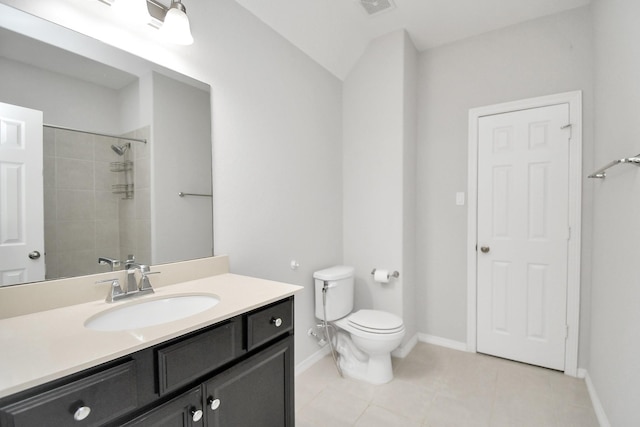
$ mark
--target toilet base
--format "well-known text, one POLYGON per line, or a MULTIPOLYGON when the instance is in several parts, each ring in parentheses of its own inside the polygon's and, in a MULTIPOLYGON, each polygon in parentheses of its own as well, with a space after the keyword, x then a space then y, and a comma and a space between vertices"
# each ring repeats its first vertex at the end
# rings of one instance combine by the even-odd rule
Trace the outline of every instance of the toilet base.
POLYGON ((343 333, 339 333, 338 336, 337 350, 340 355, 339 362, 343 374, 351 378, 359 380, 376 385, 387 383, 393 379, 393 373, 390 353, 380 353, 371 355, 367 355, 356 347, 349 336, 343 333))
POLYGON ((384 384, 390 382, 393 378, 393 374, 390 354, 382 355, 370 356, 367 362, 349 363, 345 363, 342 356, 340 360, 340 364, 343 374, 351 378, 359 380, 376 385, 384 384))

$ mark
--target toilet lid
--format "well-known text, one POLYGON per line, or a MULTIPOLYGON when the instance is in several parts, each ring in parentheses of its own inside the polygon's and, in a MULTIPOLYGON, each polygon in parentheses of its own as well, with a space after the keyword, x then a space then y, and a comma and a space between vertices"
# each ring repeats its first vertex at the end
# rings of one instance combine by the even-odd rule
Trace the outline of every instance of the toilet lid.
POLYGON ((374 310, 359 310, 348 317, 348 322, 350 326, 367 332, 382 333, 393 333, 402 330, 404 326, 401 318, 393 314, 387 312, 374 310))

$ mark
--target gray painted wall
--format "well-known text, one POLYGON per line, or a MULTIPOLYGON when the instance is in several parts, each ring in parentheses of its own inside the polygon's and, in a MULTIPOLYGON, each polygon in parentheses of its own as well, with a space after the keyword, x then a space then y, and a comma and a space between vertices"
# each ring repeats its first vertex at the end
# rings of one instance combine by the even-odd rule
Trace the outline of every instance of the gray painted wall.
POLYGON ((116 134, 120 134, 120 118, 118 112, 124 105, 119 97, 118 91, 67 76, 3 57, 0 57, 0 67, 2 74, 0 81, 0 98, 3 102, 43 111, 43 117, 44 123, 86 130, 116 134), (60 106, 63 99, 65 107, 60 106))
MULTIPOLYGON (((466 191, 467 180, 468 113, 470 108, 576 90, 583 90, 584 138, 583 147, 585 171, 592 167, 593 136, 591 13, 589 8, 581 8, 489 33, 421 53, 419 62, 418 181, 417 209, 418 235, 417 265, 419 310, 418 315, 419 330, 424 333, 466 343, 466 273, 467 207, 455 205, 455 192, 466 191)), ((589 188, 585 179, 583 206, 583 239, 582 316, 588 319, 590 232, 591 222, 589 188)), ((586 367, 588 324, 583 324, 581 337, 580 366, 586 367)))
POLYGON ((231 272, 287 282, 305 287, 296 296, 296 363, 300 363, 319 349, 315 341, 306 335, 306 331, 317 322, 314 316, 313 272, 342 262, 342 110, 340 81, 233 1, 206 2, 206 10, 198 12, 217 18, 206 35, 206 54, 211 58, 207 71, 213 89, 214 193, 214 253, 230 255, 231 272), (295 259, 301 266, 296 270, 290 269, 290 261, 295 259))
POLYGON ((152 162, 151 166, 152 242, 152 258, 154 264, 212 256, 213 250, 212 197, 178 197, 179 192, 202 194, 212 194, 211 160, 212 156, 211 137, 210 93, 166 77, 158 73, 152 73, 153 89, 153 111, 152 138, 150 144, 152 162), (192 106, 187 109, 181 106, 192 106))
MULTIPOLYGON (((640 324, 640 286, 637 267, 640 250, 640 230, 638 226, 640 215, 640 170, 631 166, 622 165, 607 172, 607 178, 589 183, 594 190, 593 219, 592 307, 590 361, 588 371, 611 426, 640 426, 640 413, 637 406, 640 401, 640 371, 638 364, 640 349, 638 328, 640 324)), ((637 155, 640 151, 640 49, 638 44, 640 33, 637 18, 640 14, 640 2, 629 0, 599 0, 594 3, 595 65, 595 110, 597 119, 595 125, 595 166, 600 167, 612 160, 637 155)))
POLYGON ((405 343, 417 333, 413 316, 415 280, 413 282, 414 254, 413 236, 415 232, 414 210, 415 176, 415 112, 416 70, 416 50, 405 31, 396 31, 373 41, 343 83, 343 150, 344 264, 355 266, 355 307, 384 310, 402 317, 406 323, 405 343), (400 270, 400 277, 385 284, 375 282, 370 274, 373 268, 400 270))

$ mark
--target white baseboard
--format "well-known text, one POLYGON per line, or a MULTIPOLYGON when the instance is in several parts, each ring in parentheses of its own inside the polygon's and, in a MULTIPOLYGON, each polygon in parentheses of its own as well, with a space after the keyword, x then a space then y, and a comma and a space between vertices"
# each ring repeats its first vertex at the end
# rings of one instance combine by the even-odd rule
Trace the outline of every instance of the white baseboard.
POLYGON ((326 345, 320 349, 295 366, 295 374, 296 376, 300 374, 308 369, 317 362, 330 353, 330 349, 328 345, 326 345))
POLYGON ((585 369, 581 369, 578 371, 583 371, 585 376, 584 377, 594 410, 596 414, 600 427, 612 427, 607 417, 605 412, 589 374, 585 369))
POLYGON ((583 368, 578 368, 576 377, 581 379, 585 379, 587 374, 587 370, 583 368))
POLYGON ((413 349, 418 342, 418 334, 415 334, 412 338, 407 341, 404 345, 402 345, 392 352, 392 356, 400 358, 405 358, 413 349))
POLYGON ((466 342, 461 342, 427 334, 420 333, 418 335, 419 341, 436 345, 456 350, 467 352, 467 346, 466 342))

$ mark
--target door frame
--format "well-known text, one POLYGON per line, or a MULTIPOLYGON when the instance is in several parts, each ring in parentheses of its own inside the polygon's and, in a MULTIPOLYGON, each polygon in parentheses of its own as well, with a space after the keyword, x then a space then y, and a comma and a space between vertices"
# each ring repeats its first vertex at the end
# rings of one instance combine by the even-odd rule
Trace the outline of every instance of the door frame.
POLYGON ((569 159, 569 224, 571 235, 568 242, 567 297, 567 337, 565 349, 565 374, 576 377, 578 373, 580 290, 581 241, 582 167, 582 91, 569 92, 474 108, 469 110, 468 171, 467 257, 467 351, 477 352, 477 212, 478 190, 477 180, 478 170, 478 124, 480 117, 568 103, 571 128, 569 159))

